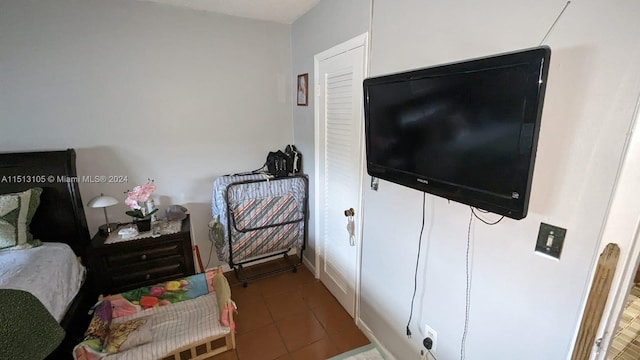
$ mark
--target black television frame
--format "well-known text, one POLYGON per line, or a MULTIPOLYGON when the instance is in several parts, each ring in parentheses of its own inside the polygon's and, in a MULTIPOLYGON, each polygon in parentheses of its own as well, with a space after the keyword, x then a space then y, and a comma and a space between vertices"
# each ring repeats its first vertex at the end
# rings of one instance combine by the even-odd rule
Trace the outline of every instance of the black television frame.
POLYGON ((532 182, 543 106, 550 61, 551 50, 547 45, 538 47, 429 67, 392 74, 368 78, 363 81, 364 93, 365 135, 367 162, 367 171, 369 175, 461 203, 465 204, 518 220, 526 217, 532 182), (522 184, 526 184, 520 192, 514 192, 510 197, 483 189, 452 183, 418 174, 373 163, 371 153, 373 149, 371 145, 371 109, 370 88, 396 82, 409 82, 430 77, 436 77, 520 65, 527 65, 527 71, 538 78, 535 88, 528 87, 524 101, 526 102, 522 124, 528 124, 527 128, 521 127, 520 131, 531 137, 531 145, 528 149, 530 154, 520 161, 528 161, 528 165, 521 168, 528 169, 518 176, 522 184))

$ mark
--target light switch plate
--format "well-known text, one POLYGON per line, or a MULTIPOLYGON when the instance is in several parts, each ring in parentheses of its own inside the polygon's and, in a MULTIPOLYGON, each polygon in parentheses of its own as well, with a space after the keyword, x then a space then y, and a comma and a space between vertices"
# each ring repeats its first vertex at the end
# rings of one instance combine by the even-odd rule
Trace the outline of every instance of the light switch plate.
POLYGON ((564 240, 567 230, 563 228, 558 227, 544 223, 541 223, 535 249, 535 251, 554 257, 559 259, 562 251, 564 240))

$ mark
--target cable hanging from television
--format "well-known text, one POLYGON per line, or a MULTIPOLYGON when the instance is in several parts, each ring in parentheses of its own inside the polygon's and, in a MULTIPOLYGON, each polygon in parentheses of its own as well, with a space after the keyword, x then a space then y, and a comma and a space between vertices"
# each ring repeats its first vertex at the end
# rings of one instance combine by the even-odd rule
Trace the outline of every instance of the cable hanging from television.
POLYGON ((471 297, 471 274, 470 263, 471 241, 471 231, 474 215, 477 219, 477 215, 473 212, 473 207, 470 206, 471 212, 468 225, 466 249, 465 262, 465 311, 464 324, 460 350, 460 359, 464 360, 466 355, 466 341, 468 336, 470 315, 471 297))
POLYGON ((415 297, 417 289, 417 285, 418 269, 420 262, 420 258, 422 243, 423 231, 424 233, 426 206, 426 192, 423 192, 422 211, 422 221, 420 233, 419 238, 418 249, 414 274, 414 285, 412 298, 411 302, 409 318, 406 327, 406 337, 411 338, 412 333, 410 329, 411 322, 413 315, 415 297))
POLYGON ((476 208, 470 206, 471 212, 473 216, 482 222, 488 225, 495 225, 497 224, 503 220, 505 216, 504 215, 502 216, 497 220, 493 222, 487 221, 478 216, 475 211, 477 210, 483 213, 489 213, 489 211, 483 210, 476 208))

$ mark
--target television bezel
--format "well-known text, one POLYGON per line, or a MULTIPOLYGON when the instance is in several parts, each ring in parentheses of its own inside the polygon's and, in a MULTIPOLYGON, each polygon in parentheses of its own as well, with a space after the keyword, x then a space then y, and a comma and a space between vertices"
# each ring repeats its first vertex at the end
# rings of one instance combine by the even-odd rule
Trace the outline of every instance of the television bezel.
POLYGON ((365 140, 367 163, 367 171, 369 175, 464 204, 518 220, 526 217, 529 203, 545 94, 550 60, 551 50, 547 45, 533 48, 455 62, 386 75, 367 78, 363 81, 364 96, 365 140), (499 67, 518 65, 525 63, 529 65, 529 71, 536 71, 538 79, 537 90, 534 99, 527 98, 527 115, 522 124, 533 124, 531 145, 526 177, 526 187, 522 193, 518 193, 517 199, 507 199, 503 196, 481 189, 475 189, 459 184, 452 184, 440 179, 429 178, 420 174, 410 173, 398 169, 388 168, 371 162, 370 129, 370 87, 400 81, 410 81, 427 77, 442 76, 499 67), (530 105, 535 107, 535 111, 530 109, 530 105), (532 105, 530 100, 534 100, 532 105))

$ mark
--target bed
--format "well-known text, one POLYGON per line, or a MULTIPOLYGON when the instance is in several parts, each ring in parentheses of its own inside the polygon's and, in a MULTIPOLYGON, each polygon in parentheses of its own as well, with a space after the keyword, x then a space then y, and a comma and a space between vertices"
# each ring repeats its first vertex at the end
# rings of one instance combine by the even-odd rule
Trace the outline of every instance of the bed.
MULTIPOLYGON (((11 329, 1 334, 0 358, 18 359, 23 358, 35 359, 44 358, 55 359, 70 358, 73 346, 77 343, 90 319, 88 311, 95 299, 90 274, 86 274, 86 247, 89 243, 90 238, 78 185, 75 161, 76 156, 73 148, 68 150, 12 153, 0 153, 0 194, 4 200, 16 198, 7 194, 29 193, 29 199, 36 199, 35 188, 43 189, 39 195, 39 205, 35 206, 29 228, 35 243, 41 241, 43 245, 30 248, 5 250, 0 252, 0 301, 4 301, 3 307, 14 301, 16 308, 29 305, 27 311, 2 312, 0 328, 11 329)), ((27 199, 20 194, 20 201, 27 199)))
POLYGON ((85 334, 85 340, 77 345, 74 350, 74 360, 128 360, 151 359, 176 360, 210 358, 215 355, 235 348, 235 343, 233 314, 236 305, 231 299, 231 290, 221 268, 153 285, 135 289, 105 297, 97 304, 95 313, 90 325, 85 334))
POLYGON ((245 287, 248 280, 291 269, 294 273, 301 261, 306 242, 308 215, 308 179, 306 175, 294 175, 277 178, 269 177, 263 174, 221 176, 214 181, 212 199, 212 213, 213 219, 210 225, 210 239, 215 244, 219 260, 228 263, 245 287), (288 261, 288 252, 294 248, 299 250, 299 263, 288 262, 284 267, 250 276, 243 274, 243 265, 271 257, 283 255, 288 261))

